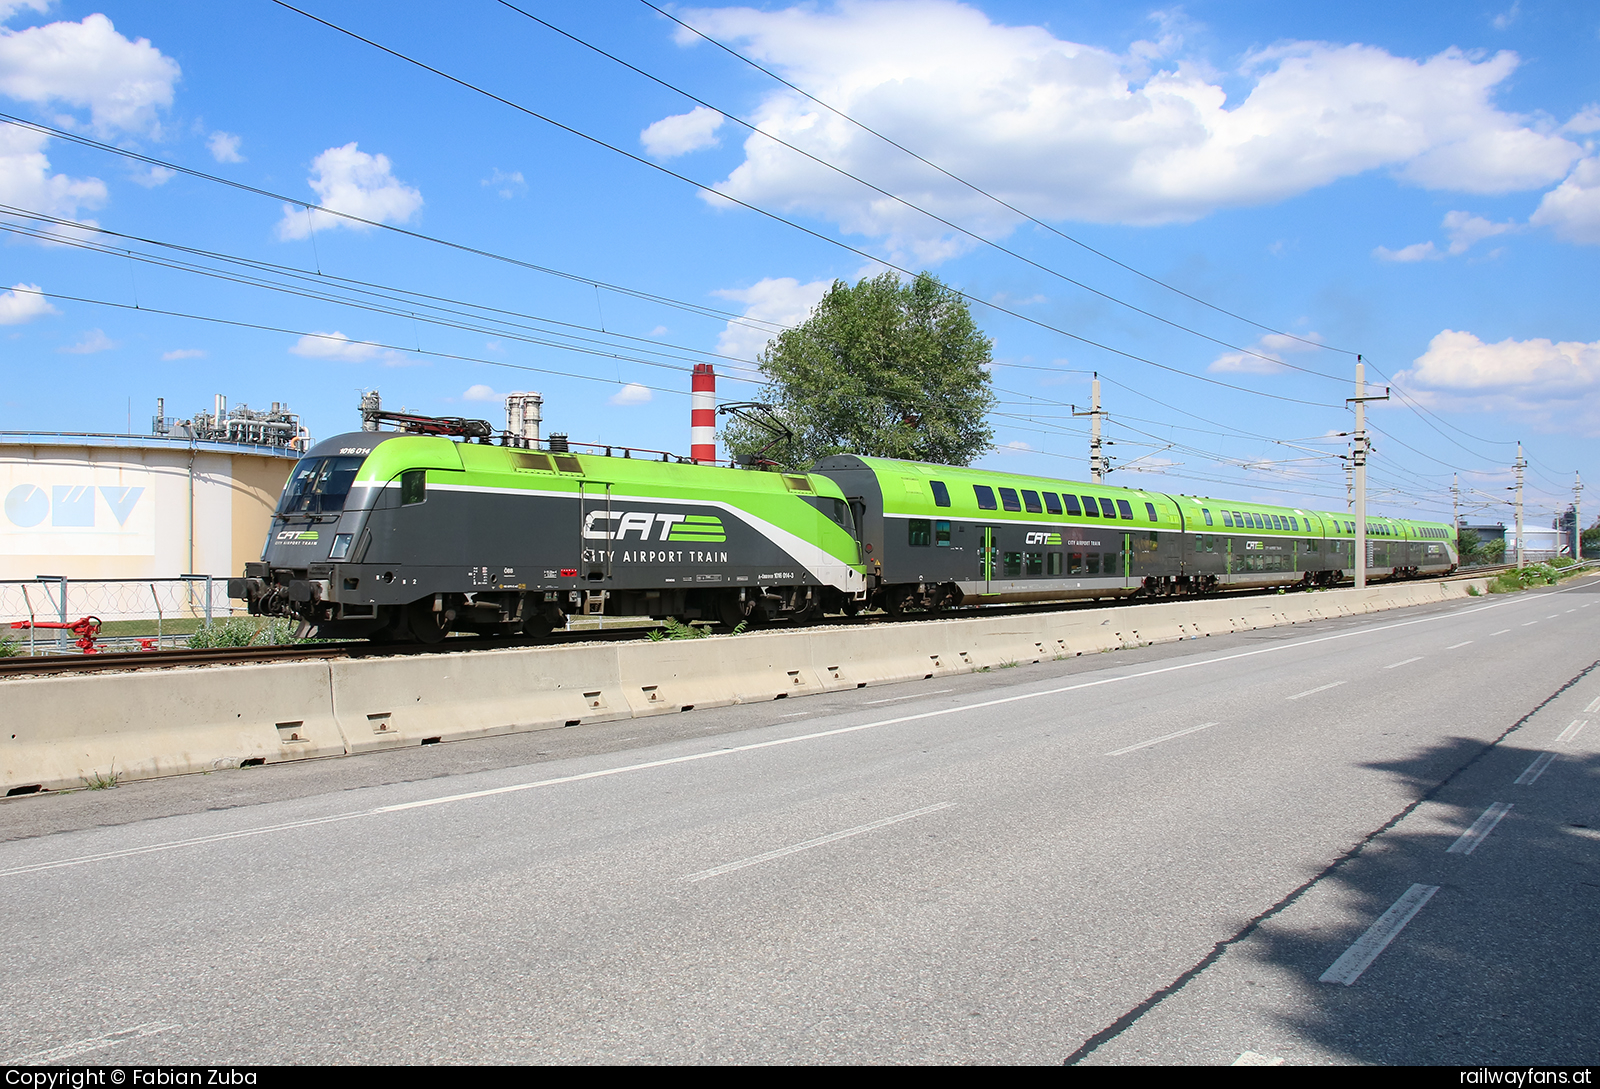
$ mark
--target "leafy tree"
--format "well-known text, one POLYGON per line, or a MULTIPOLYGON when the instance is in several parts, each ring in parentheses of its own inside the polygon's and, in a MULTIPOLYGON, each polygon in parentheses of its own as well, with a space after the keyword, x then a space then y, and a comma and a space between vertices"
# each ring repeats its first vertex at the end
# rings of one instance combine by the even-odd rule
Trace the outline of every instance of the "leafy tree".
POLYGON ((1463 565, 1468 565, 1477 562, 1483 547, 1482 539, 1476 531, 1469 529, 1459 529, 1457 536, 1457 544, 1460 560, 1463 565))
MULTIPOLYGON (((765 456, 786 468, 805 469, 820 458, 844 452, 965 466, 993 446, 993 433, 985 418, 994 401, 988 370, 993 343, 978 330, 961 296, 925 272, 906 285, 892 272, 851 285, 837 280, 804 323, 777 336, 758 359, 768 383, 761 398, 794 433, 793 442, 774 444, 765 456)), ((771 435, 741 420, 724 427, 723 441, 734 455, 752 455, 771 442, 771 435)))

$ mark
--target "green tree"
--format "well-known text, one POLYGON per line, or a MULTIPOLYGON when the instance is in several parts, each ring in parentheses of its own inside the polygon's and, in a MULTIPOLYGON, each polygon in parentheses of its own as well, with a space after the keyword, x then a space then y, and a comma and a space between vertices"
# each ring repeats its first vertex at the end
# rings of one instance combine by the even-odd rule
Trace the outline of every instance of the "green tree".
MULTIPOLYGON (((794 433, 793 442, 774 444, 765 456, 788 469, 805 469, 820 458, 844 452, 965 466, 993 446, 993 433, 985 418, 994 401, 988 369, 993 343, 978 330, 961 296, 925 272, 906 285, 892 272, 851 285, 837 280, 804 323, 770 341, 758 360, 768 383, 761 397, 794 433)), ((752 455, 772 440, 768 433, 736 420, 724 428, 723 441, 733 455, 752 455)))
POLYGON ((1483 548, 1483 543, 1481 537, 1476 531, 1469 529, 1459 529, 1457 537, 1457 544, 1460 561, 1463 565, 1470 565, 1478 561, 1483 548))

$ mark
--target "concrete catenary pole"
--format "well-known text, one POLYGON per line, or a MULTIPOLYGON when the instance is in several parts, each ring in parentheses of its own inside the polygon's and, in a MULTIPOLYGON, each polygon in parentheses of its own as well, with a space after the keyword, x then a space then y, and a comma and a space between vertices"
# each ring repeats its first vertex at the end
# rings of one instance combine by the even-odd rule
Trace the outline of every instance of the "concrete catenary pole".
POLYGON ((707 363, 696 363, 692 375, 691 424, 691 460, 698 464, 715 464, 717 459, 715 435, 716 402, 715 383, 715 373, 712 365, 707 363))
POLYGON ((1514 465, 1515 475, 1515 520, 1516 542, 1516 565, 1520 570, 1524 565, 1524 539, 1523 494, 1524 473, 1526 465, 1520 441, 1517 448, 1517 458, 1514 465))
POLYGON ((1356 529, 1355 546, 1355 588, 1360 589, 1366 586, 1367 554, 1367 537, 1365 499, 1366 475, 1366 456, 1364 360, 1358 354, 1356 365, 1355 392, 1355 423, 1352 452, 1354 495, 1353 502, 1356 529))
POLYGON ((1573 558, 1578 561, 1582 561, 1582 539, 1583 531, 1581 515, 1581 494, 1583 487, 1580 473, 1575 472, 1574 499, 1574 519, 1573 558))
POLYGON ((1091 419, 1091 432, 1089 466, 1091 480, 1096 483, 1103 483, 1108 467, 1103 452, 1102 419, 1105 414, 1101 407, 1101 387, 1097 372, 1093 372, 1091 391, 1091 409, 1087 412, 1076 411, 1075 405, 1069 406, 1074 417, 1089 416, 1091 419))

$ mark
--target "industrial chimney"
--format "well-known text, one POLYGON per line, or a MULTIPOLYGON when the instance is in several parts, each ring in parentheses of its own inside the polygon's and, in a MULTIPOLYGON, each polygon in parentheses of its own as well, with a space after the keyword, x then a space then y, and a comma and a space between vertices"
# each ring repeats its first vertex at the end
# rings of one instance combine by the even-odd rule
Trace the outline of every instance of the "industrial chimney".
POLYGON ((536 446, 539 440, 542 417, 542 397, 538 392, 517 391, 507 394, 506 403, 507 431, 517 445, 525 447, 536 446))
POLYGON ((697 363, 694 367, 692 377, 691 420, 691 460, 696 463, 715 464, 717 459, 715 435, 715 372, 710 363, 697 363))

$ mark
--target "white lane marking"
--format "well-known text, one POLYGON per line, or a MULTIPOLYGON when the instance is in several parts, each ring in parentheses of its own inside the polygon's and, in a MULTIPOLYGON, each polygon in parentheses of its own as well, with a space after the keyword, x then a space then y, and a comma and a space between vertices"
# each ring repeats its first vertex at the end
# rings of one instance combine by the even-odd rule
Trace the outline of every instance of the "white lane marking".
POLYGON ((171 1030, 180 1027, 177 1023, 150 1022, 106 1034, 101 1036, 77 1041, 44 1051, 14 1059, 8 1065, 29 1065, 56 1062, 60 1060, 118 1044, 124 1041, 171 1030))
POLYGON ((1533 626, 1538 622, 1536 621, 1531 621, 1523 623, 1521 626, 1533 626))
POLYGON ((1511 629, 1502 629, 1502 630, 1490 633, 1491 637, 1496 635, 1508 633, 1511 629))
POLYGON ((799 712, 788 713, 779 717, 782 718, 799 717, 811 714, 814 712, 806 711, 799 712))
POLYGON ((848 829, 815 838, 807 841, 742 859, 683 877, 684 882, 695 883, 751 866, 824 845, 953 807, 956 803, 945 802, 888 817, 848 829))
POLYGON ((1581 731, 1587 724, 1587 720, 1575 720, 1557 737, 1556 744, 1567 744, 1574 740, 1581 731))
POLYGON ((1549 614, 1546 619, 1551 619, 1558 618, 1560 614, 1549 614))
POLYGON ((1592 713, 1600 711, 1600 698, 1595 698, 1585 709, 1585 713, 1592 713))
POLYGON ((1355 941, 1319 978, 1319 982, 1351 986, 1438 890, 1439 886, 1414 884, 1355 941))
POLYGON ((1576 608, 1571 609, 1565 610, 1565 612, 1569 614, 1576 611, 1576 608))
POLYGON ((1347 683, 1346 681, 1337 681, 1286 697, 1287 700, 1296 700, 1334 688, 1347 683))
POLYGON ((1392 663, 1384 667, 1386 669, 1391 669, 1406 665, 1418 661, 1423 660, 1422 656, 1419 656, 1392 663))
POLYGON ((1486 809, 1468 829, 1447 849, 1446 853, 1469 855, 1479 846, 1512 807, 1512 803, 1496 802, 1486 809))
POLYGON ((1544 752, 1535 758, 1519 777, 1514 781, 1514 785, 1534 785, 1555 757, 1555 752, 1544 752))
POLYGON ((1471 644, 1473 640, 1468 640, 1448 647, 1445 649, 1456 649, 1471 644))
POLYGON ((934 691, 868 701, 865 701, 866 705, 872 705, 918 698, 922 696, 937 694, 946 694, 955 690, 936 690, 934 691))
POLYGON ((1284 1060, 1280 1057, 1261 1054, 1247 1049, 1239 1055, 1231 1065, 1236 1067, 1257 1066, 1284 1066, 1284 1060))
POLYGON ((1209 722, 1158 737, 1104 754, 1108 756, 1119 756, 1183 736, 1205 730, 1218 724, 1215 722, 1209 722))
POLYGON ((292 822, 32 864, 0 870, 0 878, 255 835, 463 801, 624 774, 785 745, 834 737, 861 731, 966 712, 1218 664, 1465 616, 1503 607, 1512 602, 1499 602, 1466 609, 1366 628, 1360 628, 1302 640, 1144 670, 1060 687, 762 742, 559 777, 292 822))

